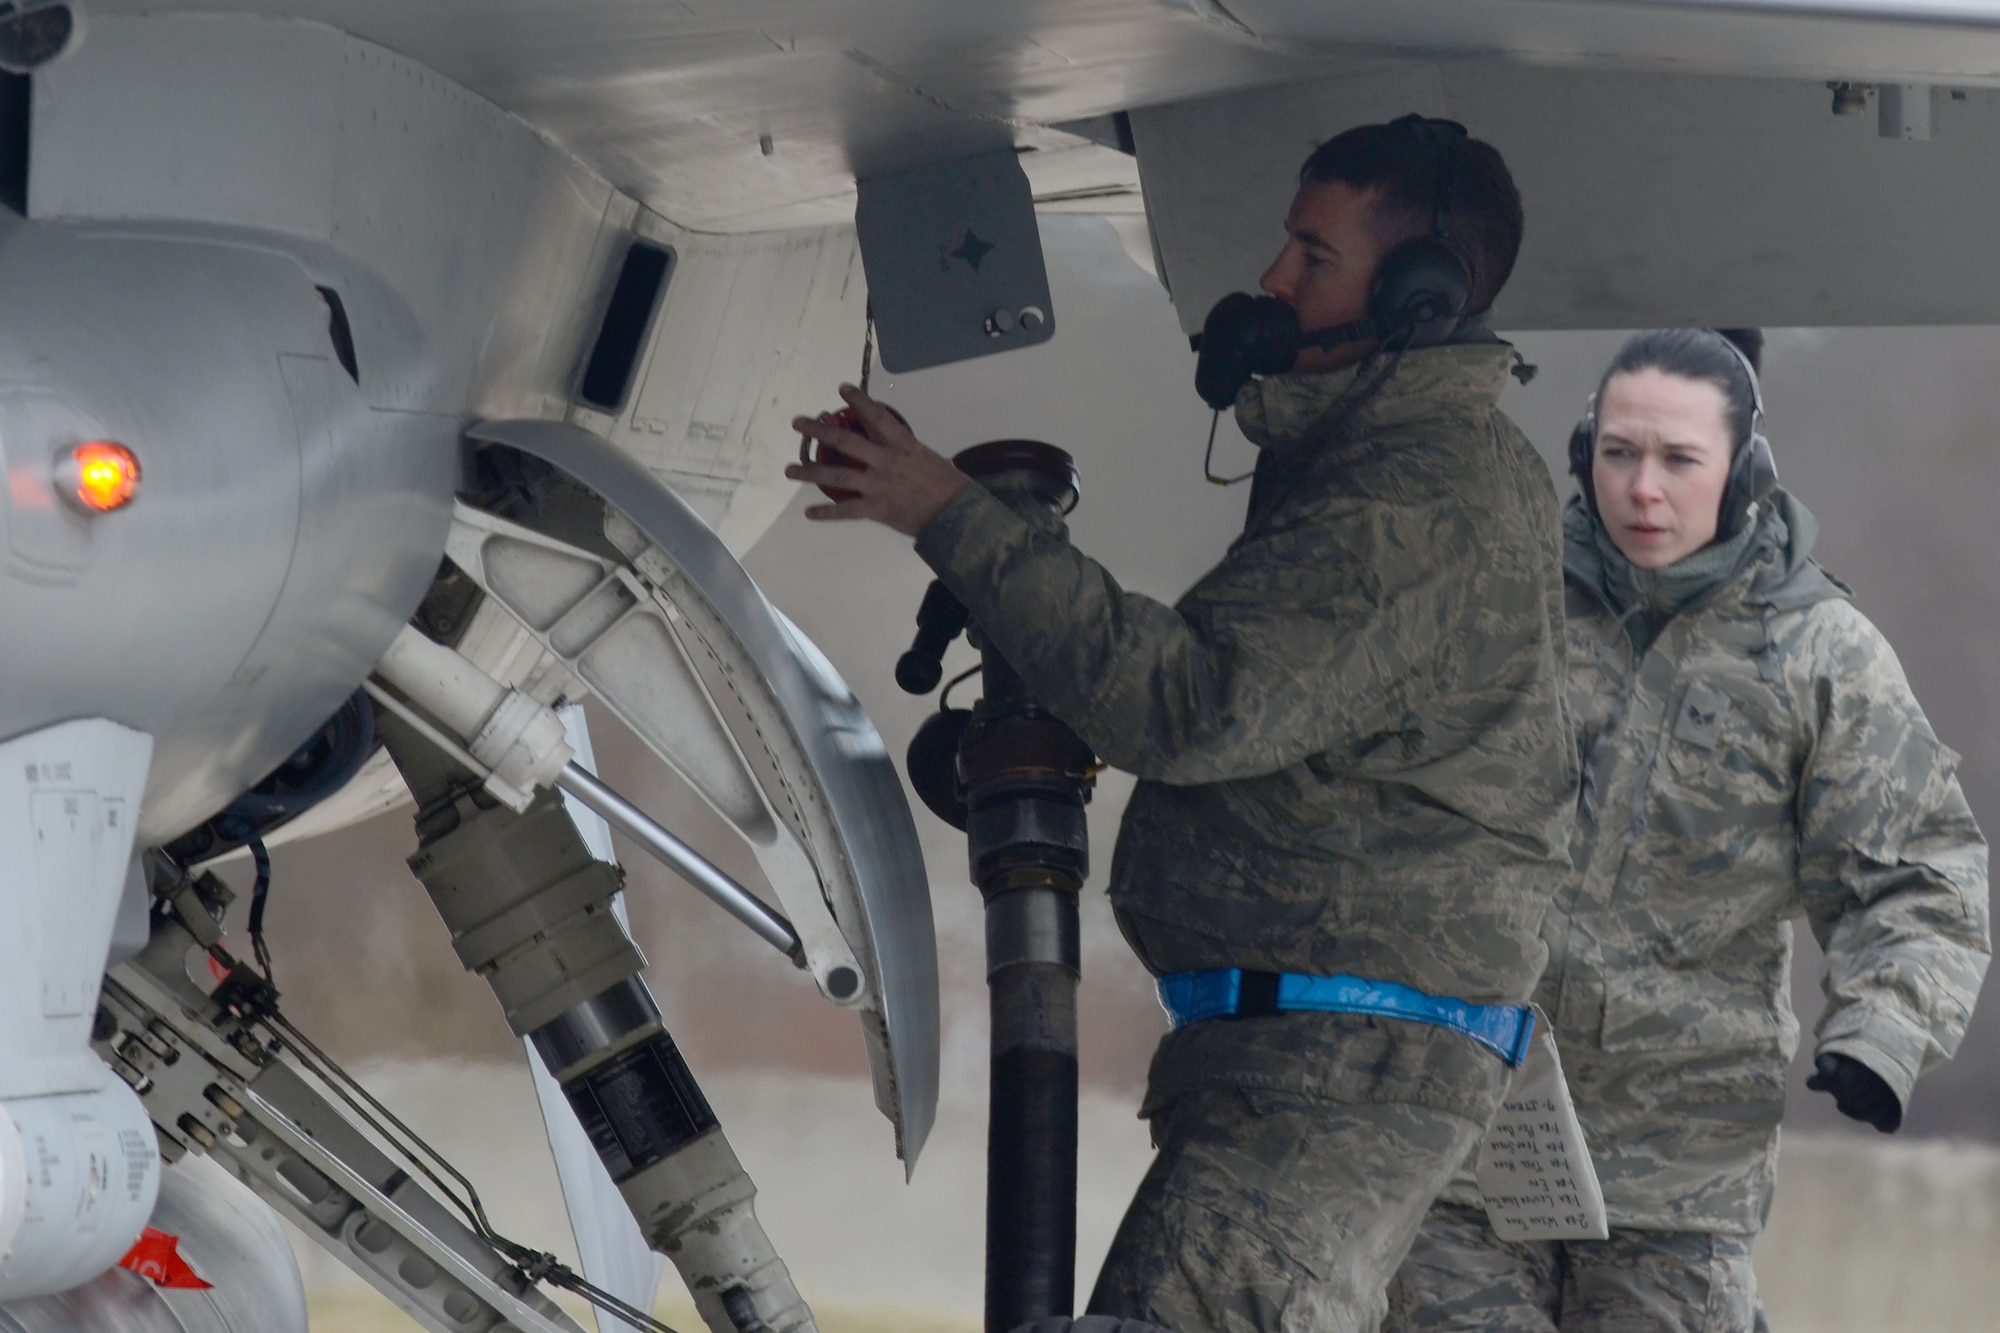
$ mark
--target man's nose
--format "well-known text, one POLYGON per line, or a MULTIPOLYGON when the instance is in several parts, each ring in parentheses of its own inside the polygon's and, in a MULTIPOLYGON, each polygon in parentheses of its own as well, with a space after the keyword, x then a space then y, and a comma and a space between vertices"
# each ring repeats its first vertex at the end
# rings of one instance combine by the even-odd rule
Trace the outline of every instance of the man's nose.
POLYGON ((1289 248, 1278 256, 1260 279, 1259 286, 1262 291, 1289 304, 1295 304, 1296 277, 1293 271, 1295 266, 1288 263, 1289 248))

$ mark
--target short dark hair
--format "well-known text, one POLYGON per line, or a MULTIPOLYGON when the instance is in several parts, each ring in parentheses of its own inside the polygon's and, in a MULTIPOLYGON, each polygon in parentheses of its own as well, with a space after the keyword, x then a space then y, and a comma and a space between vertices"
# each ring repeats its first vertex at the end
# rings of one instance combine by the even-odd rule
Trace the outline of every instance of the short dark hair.
POLYGON ((1674 328, 1643 330, 1630 336, 1615 355, 1599 383, 1599 402, 1605 387, 1613 376, 1652 369, 1681 378, 1713 384, 1721 391, 1725 404, 1725 419, 1737 449, 1749 441, 1753 428, 1758 392, 1743 368, 1746 360, 1754 372, 1760 370, 1764 338, 1761 329, 1674 328))
POLYGON ((1485 313, 1512 273, 1523 235, 1524 217, 1519 193, 1499 152, 1486 142, 1467 138, 1450 149, 1409 120, 1354 127, 1319 145, 1300 168, 1300 184, 1341 183, 1357 190, 1378 190, 1375 212, 1378 223, 1393 233, 1384 239, 1395 241, 1432 232, 1442 189, 1446 191, 1452 244, 1470 268, 1472 287, 1468 313, 1485 313), (1456 163, 1444 161, 1446 153, 1456 154, 1456 163))

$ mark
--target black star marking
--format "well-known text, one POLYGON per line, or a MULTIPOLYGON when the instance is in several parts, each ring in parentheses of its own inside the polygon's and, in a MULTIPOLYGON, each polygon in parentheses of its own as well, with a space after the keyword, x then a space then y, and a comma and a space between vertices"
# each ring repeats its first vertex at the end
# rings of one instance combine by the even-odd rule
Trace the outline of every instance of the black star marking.
POLYGON ((968 229, 960 246, 950 253, 955 257, 962 259, 974 270, 978 272, 984 257, 996 246, 979 238, 972 230, 968 229))

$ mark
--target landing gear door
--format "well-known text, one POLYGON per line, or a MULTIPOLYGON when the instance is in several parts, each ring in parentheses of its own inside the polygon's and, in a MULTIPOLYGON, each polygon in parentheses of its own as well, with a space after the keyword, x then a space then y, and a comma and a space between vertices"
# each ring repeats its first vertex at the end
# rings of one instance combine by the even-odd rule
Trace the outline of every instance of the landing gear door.
MULTIPOLYGON (((764 596, 719 538, 687 505, 630 459, 580 427, 549 420, 483 422, 467 432, 470 440, 528 454, 601 501, 602 530, 583 533, 574 520, 554 519, 550 531, 532 515, 513 515, 522 525, 613 562, 625 588, 664 612, 687 668, 693 668, 720 712, 738 712, 734 744, 762 807, 778 826, 769 841, 735 818, 803 936, 815 914, 838 929, 821 958, 850 956, 861 977, 814 964, 815 977, 830 1001, 857 1009, 867 1042, 879 1109, 897 1126, 899 1152, 912 1165, 935 1119, 939 1054, 938 969, 928 883, 917 836, 896 768, 868 716, 829 662, 764 596)), ((636 686, 636 677, 592 669, 587 647, 567 640, 560 627, 597 621, 584 580, 575 585, 580 614, 536 627, 549 612, 523 617, 530 630, 615 712, 626 714, 619 695, 636 686)), ((642 740, 728 814, 728 786, 643 724, 633 726, 642 740)), ((496 526, 475 520, 454 525, 453 561, 505 604, 508 594, 492 582, 480 535, 496 526)), ((544 511, 575 513, 578 507, 561 503, 544 511)))

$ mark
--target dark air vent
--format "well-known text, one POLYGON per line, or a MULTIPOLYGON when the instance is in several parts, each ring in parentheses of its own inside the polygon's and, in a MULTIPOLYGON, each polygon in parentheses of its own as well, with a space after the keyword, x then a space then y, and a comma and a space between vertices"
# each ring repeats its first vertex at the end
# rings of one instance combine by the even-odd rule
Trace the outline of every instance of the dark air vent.
POLYGON ((329 314, 329 337, 338 362, 355 383, 359 383, 358 364, 352 330, 344 305, 337 291, 329 287, 319 285, 316 289, 327 307, 329 314))
POLYGON ((624 408, 641 353, 660 302, 674 258, 673 250, 642 241, 634 241, 627 253, 605 313, 604 320, 582 376, 577 395, 582 404, 603 412, 616 414, 624 408))
POLYGON ((28 76, 0 73, 0 206, 25 215, 27 203, 32 83, 28 76))

